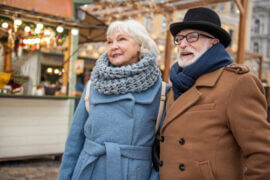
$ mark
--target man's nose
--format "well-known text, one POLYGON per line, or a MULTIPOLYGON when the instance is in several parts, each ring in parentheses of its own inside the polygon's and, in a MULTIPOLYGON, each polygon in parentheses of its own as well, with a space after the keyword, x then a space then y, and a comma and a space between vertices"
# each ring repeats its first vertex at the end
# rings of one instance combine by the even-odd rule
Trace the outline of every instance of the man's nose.
POLYGON ((178 46, 180 46, 178 47, 183 49, 188 46, 189 43, 187 41, 185 37, 180 43, 178 46))

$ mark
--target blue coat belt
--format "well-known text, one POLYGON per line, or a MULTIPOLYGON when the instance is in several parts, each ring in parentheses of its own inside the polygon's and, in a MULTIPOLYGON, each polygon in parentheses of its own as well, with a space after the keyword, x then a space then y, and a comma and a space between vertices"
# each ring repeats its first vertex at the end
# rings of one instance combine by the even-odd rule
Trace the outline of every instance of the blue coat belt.
POLYGON ((103 144, 99 144, 95 142, 88 139, 86 139, 84 144, 83 151, 84 151, 92 157, 88 159, 87 158, 87 162, 83 163, 83 167, 81 167, 81 169, 78 173, 79 177, 72 177, 79 180, 81 176, 84 177, 91 177, 91 175, 92 169, 86 168, 89 166, 93 163, 101 156, 106 155, 106 179, 109 179, 118 180, 122 179, 121 174, 122 176, 121 169, 121 156, 126 157, 131 159, 144 160, 151 160, 151 153, 152 147, 138 146, 125 145, 109 142, 105 142, 103 146, 103 144), (115 173, 115 172, 119 172, 120 173, 115 173))

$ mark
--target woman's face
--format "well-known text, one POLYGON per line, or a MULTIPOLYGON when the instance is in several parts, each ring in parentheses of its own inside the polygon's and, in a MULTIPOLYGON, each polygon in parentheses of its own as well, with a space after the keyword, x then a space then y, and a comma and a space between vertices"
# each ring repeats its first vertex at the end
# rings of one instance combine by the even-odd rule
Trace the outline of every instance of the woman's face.
POLYGON ((116 66, 121 66, 130 65, 138 62, 140 49, 140 46, 135 39, 128 35, 117 31, 115 32, 113 32, 110 37, 109 36, 107 40, 108 44, 108 56, 110 63, 116 66))

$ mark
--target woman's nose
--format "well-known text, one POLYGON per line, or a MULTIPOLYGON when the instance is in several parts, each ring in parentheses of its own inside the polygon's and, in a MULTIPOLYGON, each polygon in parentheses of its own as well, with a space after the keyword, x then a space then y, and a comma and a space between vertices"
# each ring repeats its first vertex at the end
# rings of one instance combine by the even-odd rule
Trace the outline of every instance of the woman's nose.
POLYGON ((117 49, 119 47, 117 42, 113 41, 115 42, 112 42, 111 47, 113 49, 117 49))

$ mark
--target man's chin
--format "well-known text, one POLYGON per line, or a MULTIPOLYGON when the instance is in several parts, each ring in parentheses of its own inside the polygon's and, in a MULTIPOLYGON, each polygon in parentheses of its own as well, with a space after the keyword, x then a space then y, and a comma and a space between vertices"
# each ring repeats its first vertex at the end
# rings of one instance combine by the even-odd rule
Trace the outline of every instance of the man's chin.
POLYGON ((179 60, 178 58, 178 62, 179 66, 183 68, 192 64, 196 61, 196 59, 186 60, 180 60, 182 59, 179 60))

